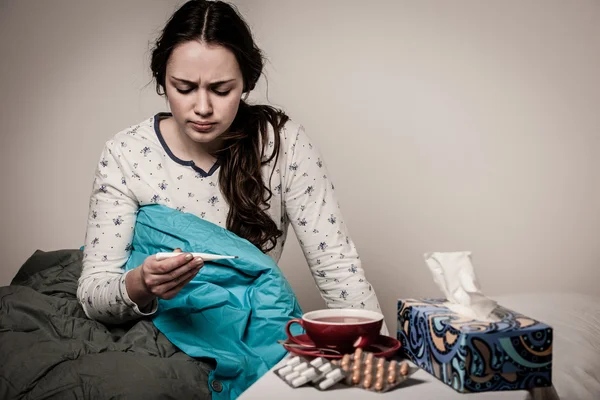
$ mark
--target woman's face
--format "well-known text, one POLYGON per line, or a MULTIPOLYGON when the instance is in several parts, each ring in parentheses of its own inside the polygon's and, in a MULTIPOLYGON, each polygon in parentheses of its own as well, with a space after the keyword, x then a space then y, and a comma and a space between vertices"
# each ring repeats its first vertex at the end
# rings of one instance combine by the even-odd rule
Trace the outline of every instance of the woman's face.
POLYGON ((172 51, 167 64, 165 80, 165 90, 171 112, 180 132, 196 143, 208 144, 213 142, 222 134, 228 130, 237 113, 243 89, 243 77, 237 61, 233 53, 227 48, 216 45, 210 45, 197 41, 189 41, 179 45, 172 51))

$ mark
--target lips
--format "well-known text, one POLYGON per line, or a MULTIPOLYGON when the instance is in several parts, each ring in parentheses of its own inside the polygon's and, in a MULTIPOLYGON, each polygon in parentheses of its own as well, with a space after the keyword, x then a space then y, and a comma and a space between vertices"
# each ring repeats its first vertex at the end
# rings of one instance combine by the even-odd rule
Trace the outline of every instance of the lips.
POLYGON ((203 132, 210 131, 216 124, 217 123, 211 122, 195 122, 191 121, 190 124, 193 129, 199 132, 203 132))

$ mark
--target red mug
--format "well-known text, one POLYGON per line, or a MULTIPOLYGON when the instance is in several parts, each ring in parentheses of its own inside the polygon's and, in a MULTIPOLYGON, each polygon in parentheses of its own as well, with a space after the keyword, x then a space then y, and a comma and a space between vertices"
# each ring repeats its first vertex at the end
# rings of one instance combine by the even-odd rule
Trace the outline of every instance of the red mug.
POLYGON ((302 319, 295 318, 289 321, 286 326, 286 333, 291 342, 304 346, 311 347, 332 348, 342 350, 350 350, 358 347, 362 348, 376 342, 381 330, 384 318, 382 314, 373 311, 353 309, 326 309, 309 312, 303 315, 302 319), (290 330, 291 324, 297 323, 302 326, 313 343, 303 341, 293 336, 290 330))

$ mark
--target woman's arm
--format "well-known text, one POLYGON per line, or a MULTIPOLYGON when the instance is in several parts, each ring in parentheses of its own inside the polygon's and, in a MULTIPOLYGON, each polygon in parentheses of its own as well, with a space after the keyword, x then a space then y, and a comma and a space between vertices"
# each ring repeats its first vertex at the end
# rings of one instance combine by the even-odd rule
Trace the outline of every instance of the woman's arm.
POLYGON ((91 197, 84 253, 83 269, 78 288, 78 298, 89 318, 108 323, 118 323, 153 314, 157 308, 157 299, 171 299, 188 283, 192 280, 203 266, 203 260, 199 258, 194 259, 190 253, 183 253, 179 256, 159 261, 152 255, 148 256, 141 265, 127 272, 123 268, 129 258, 139 202, 128 185, 128 179, 141 179, 129 166, 129 162, 135 164, 122 150, 124 141, 117 147, 114 141, 109 141, 104 150, 97 168, 91 197))
POLYGON ((322 157, 301 126, 296 132, 287 131, 285 141, 289 146, 286 150, 286 173, 284 187, 284 199, 286 213, 299 241, 313 276, 324 300, 329 308, 361 308, 382 312, 375 292, 366 278, 359 255, 346 226, 334 192, 334 186, 330 179, 322 157))
POLYGON ((78 287, 78 298, 89 318, 109 323, 118 323, 154 313, 157 306, 154 296, 143 293, 140 283, 139 271, 137 269, 125 273, 124 266, 129 256, 138 206, 137 200, 127 185, 127 181, 131 178, 120 162, 122 156, 120 150, 113 141, 108 141, 103 151, 95 175, 90 201, 84 252, 83 268, 78 287), (127 289, 127 282, 130 286, 131 298, 127 289))

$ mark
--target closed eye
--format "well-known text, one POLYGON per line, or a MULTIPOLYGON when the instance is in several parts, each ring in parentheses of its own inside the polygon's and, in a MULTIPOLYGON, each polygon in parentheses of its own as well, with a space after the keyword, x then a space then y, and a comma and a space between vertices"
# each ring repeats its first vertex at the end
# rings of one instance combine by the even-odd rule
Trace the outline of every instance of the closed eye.
POLYGON ((184 89, 176 88, 177 91, 182 94, 189 94, 193 89, 194 88, 184 89))

